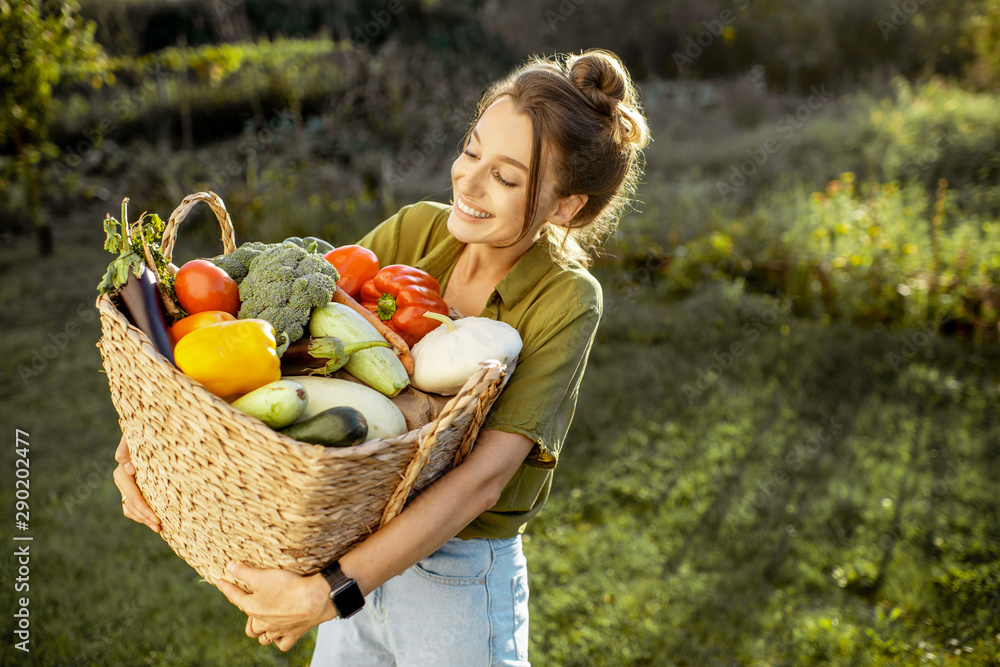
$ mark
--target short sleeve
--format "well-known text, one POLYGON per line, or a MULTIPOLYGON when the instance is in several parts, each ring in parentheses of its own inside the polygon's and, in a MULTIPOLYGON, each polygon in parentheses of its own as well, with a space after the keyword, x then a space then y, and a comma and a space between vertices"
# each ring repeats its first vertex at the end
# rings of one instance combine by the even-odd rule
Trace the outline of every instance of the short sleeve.
POLYGON ((531 467, 544 468, 555 467, 575 412, 581 382, 601 315, 599 286, 594 282, 592 287, 574 298, 575 304, 567 303, 565 296, 540 305, 530 316, 533 326, 523 326, 524 346, 513 374, 485 421, 483 428, 521 434, 537 443, 525 463, 531 467))

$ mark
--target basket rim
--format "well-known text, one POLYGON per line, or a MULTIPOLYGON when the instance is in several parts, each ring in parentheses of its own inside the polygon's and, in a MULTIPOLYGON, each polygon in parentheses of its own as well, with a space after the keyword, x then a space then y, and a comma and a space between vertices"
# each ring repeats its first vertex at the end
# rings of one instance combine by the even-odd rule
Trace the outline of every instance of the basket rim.
MULTIPOLYGON (((108 317, 125 325, 128 334, 137 338, 141 353, 146 355, 150 361, 169 367, 172 379, 202 398, 210 401, 220 408, 224 406, 230 416, 243 427, 254 430, 287 446, 294 446, 319 461, 326 459, 343 459, 348 460, 366 458, 377 454, 387 446, 405 437, 414 437, 418 443, 432 432, 438 423, 436 419, 397 436, 371 439, 352 447, 329 447, 300 441, 274 430, 259 420, 235 408, 223 399, 210 392, 200 383, 185 374, 155 349, 149 338, 129 321, 113 302, 112 294, 100 294, 95 302, 101 317, 108 317)), ((445 413, 456 398, 452 395, 442 408, 441 414, 445 413)))

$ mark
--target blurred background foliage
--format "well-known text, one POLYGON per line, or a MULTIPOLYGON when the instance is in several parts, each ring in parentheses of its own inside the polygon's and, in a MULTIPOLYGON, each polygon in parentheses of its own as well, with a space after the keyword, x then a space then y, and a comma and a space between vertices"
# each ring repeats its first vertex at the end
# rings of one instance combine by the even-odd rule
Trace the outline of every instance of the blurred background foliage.
MULTIPOLYGON (((46 490, 38 511, 50 527, 41 574, 86 585, 41 587, 31 600, 50 625, 38 625, 36 664, 296 664, 306 661, 309 636, 288 656, 261 650, 241 636, 239 613, 142 529, 106 518, 120 510, 107 463, 118 436, 97 353, 92 289, 107 263, 99 221, 127 195, 136 207, 166 215, 189 193, 210 188, 226 200, 240 241, 313 235, 348 244, 407 202, 450 199, 449 167, 484 86, 528 56, 601 47, 617 51, 637 79, 653 135, 636 205, 593 270, 604 286, 606 312, 550 507, 527 531, 532 578, 532 661, 542 665, 782 665, 999 664, 1000 584, 997 494, 1000 386, 1000 0, 546 0, 298 0, 0 0, 0 315, 13 325, 3 340, 2 411, 5 423, 26 419, 36 438, 61 447, 36 454, 46 490), (60 418, 40 418, 54 394, 60 397, 60 418), (156 604, 144 598, 151 579, 157 586, 156 604)), ((178 261, 220 252, 208 210, 189 215, 178 246, 178 261)))

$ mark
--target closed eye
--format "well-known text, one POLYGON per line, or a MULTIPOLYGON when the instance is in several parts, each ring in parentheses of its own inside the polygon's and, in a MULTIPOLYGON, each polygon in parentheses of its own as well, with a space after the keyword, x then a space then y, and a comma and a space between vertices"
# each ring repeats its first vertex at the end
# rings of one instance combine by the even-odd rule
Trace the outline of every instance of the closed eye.
MULTIPOLYGON (((510 188, 517 187, 517 184, 509 181, 503 178, 498 171, 494 171, 494 176, 499 183, 505 187, 510 188)), ((480 156, 471 152, 470 150, 464 149, 462 154, 475 161, 479 161, 480 156)))
POLYGON ((501 176, 499 172, 495 172, 495 176, 498 181, 504 186, 508 188, 512 188, 516 187, 516 184, 506 180, 501 176))

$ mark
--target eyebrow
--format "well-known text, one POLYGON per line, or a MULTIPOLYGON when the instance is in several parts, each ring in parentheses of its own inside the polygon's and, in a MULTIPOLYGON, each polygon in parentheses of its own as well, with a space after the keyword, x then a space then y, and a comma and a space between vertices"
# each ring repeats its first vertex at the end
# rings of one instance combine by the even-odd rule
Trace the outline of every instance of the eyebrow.
MULTIPOLYGON (((498 159, 503 162, 510 164, 523 170, 527 173, 530 173, 528 168, 518 160, 501 154, 498 159)), ((477 142, 482 143, 477 130, 473 128, 472 136, 477 142)))

